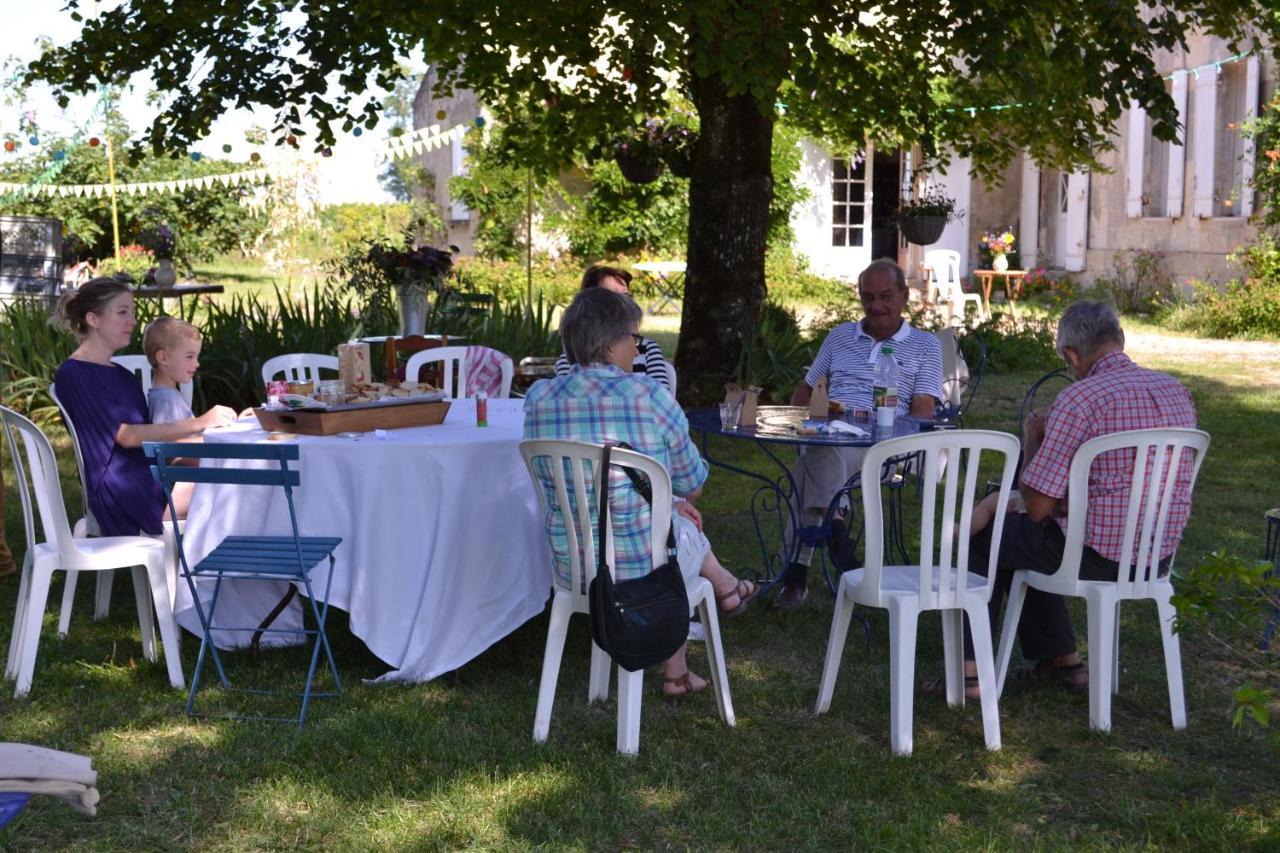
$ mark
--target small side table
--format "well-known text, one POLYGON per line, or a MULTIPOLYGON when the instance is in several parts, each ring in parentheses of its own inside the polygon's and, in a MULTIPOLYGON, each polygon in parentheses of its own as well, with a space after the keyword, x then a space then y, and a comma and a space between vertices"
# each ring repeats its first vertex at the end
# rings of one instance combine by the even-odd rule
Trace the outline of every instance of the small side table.
POLYGON ((990 314, 990 294, 996 276, 1003 276, 1006 296, 1016 316, 1016 295, 1017 287, 1010 283, 1019 282, 1027 276, 1028 270, 1020 270, 1010 269, 1005 271, 989 270, 975 270, 973 274, 981 286, 984 312, 989 318, 990 314))

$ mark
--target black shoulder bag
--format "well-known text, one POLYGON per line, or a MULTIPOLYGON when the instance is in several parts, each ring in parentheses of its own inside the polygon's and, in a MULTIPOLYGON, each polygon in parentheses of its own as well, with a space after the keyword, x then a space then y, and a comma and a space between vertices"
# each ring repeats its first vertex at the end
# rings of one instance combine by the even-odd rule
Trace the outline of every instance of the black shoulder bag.
MULTIPOLYGON (((689 602, 682 574, 679 567, 673 529, 668 529, 666 562, 645 576, 617 583, 613 580, 604 553, 608 525, 610 446, 606 443, 597 484, 600 496, 597 570, 589 588, 589 614, 594 642, 624 669, 632 672, 668 660, 686 641, 689 628, 689 602)), ((646 483, 642 483, 635 472, 627 467, 626 471, 644 497, 651 502, 646 483)))

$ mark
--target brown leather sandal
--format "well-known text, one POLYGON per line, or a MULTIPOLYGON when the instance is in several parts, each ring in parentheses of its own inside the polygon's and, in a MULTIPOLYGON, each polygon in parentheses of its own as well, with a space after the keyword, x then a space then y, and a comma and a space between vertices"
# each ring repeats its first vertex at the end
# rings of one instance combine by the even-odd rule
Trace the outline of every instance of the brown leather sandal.
POLYGON ((687 669, 682 675, 675 677, 664 677, 663 695, 669 698, 677 698, 697 692, 705 688, 705 684, 701 686, 695 686, 690 677, 690 673, 687 669), (666 684, 676 685, 680 689, 676 691, 667 691, 666 684))
MULTIPOLYGON (((920 690, 923 694, 935 696, 946 697, 946 680, 944 676, 940 676, 923 681, 920 685, 920 690)), ((981 697, 979 680, 977 676, 964 675, 964 695, 967 700, 979 700, 981 697)))
POLYGON ((727 618, 734 618, 745 612, 753 600, 759 595, 761 588, 753 582, 745 580, 738 580, 735 588, 723 594, 715 596, 718 605, 723 615, 727 618), (723 602, 735 596, 739 597, 739 604, 731 610, 726 610, 723 606, 723 602))

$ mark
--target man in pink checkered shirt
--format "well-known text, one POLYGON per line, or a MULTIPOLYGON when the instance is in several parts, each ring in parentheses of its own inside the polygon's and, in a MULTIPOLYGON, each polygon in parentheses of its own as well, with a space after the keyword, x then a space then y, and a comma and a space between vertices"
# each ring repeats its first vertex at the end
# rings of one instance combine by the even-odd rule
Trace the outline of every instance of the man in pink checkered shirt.
MULTIPOLYGON (((990 606, 992 630, 998 623, 1014 570, 1025 569, 1051 574, 1058 570, 1064 551, 1066 526, 1076 520, 1065 517, 1069 469, 1076 452, 1085 441, 1107 434, 1150 428, 1195 428, 1195 408, 1187 389, 1167 374, 1139 367, 1123 353, 1124 335, 1114 309, 1106 303, 1082 301, 1069 306, 1058 323, 1057 347, 1076 381, 1061 392, 1047 413, 1029 412, 1023 431, 1026 463, 1019 482, 1026 513, 1010 513, 1004 518, 996 582, 990 606)), ((1116 580, 1135 454, 1121 450, 1100 455, 1089 470, 1089 510, 1079 577, 1085 580, 1116 580)), ((1063 597, 1029 588, 1018 628, 1023 657, 1039 663, 1010 675, 1018 679, 1087 691, 1087 672, 1079 657, 1063 597)), ((1191 508, 1190 470, 1176 484, 1161 553, 1163 573, 1176 549, 1191 508)), ((993 526, 989 525, 971 540, 970 567, 987 567, 993 526)), ((976 698, 977 689, 972 650, 966 633, 966 693, 976 698)))

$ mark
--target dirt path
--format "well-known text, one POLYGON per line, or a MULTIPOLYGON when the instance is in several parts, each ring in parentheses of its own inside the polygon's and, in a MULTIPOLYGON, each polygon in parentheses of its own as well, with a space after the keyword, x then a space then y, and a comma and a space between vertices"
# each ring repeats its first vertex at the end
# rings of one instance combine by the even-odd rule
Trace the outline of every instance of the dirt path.
POLYGON ((1189 369, 1202 368, 1207 363, 1232 365, 1251 381, 1264 386, 1280 387, 1280 343, 1207 339, 1170 335, 1154 330, 1126 330, 1126 350, 1139 364, 1145 361, 1160 362, 1165 366, 1184 366, 1189 369))

